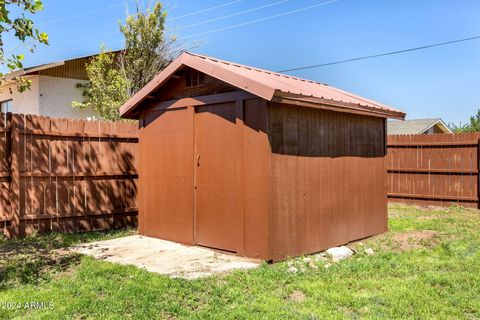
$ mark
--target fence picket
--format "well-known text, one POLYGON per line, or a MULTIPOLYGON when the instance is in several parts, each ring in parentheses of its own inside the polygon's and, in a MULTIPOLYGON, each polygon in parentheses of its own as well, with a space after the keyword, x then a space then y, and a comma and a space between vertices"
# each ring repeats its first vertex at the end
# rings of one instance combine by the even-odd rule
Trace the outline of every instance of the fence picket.
POLYGON ((70 232, 111 229, 136 224, 136 181, 137 177, 135 163, 138 138, 136 124, 64 119, 55 119, 41 116, 12 114, 0 114, 0 181, 2 188, 0 194, 0 230, 8 237, 21 237, 37 232, 42 233, 51 231, 70 232))
POLYGON ((480 198, 479 187, 480 182, 479 171, 480 133, 467 133, 465 134, 447 134, 388 136, 387 148, 388 152, 386 160, 387 166, 388 196, 390 202, 400 202, 424 205, 432 205, 447 206, 454 204, 470 207, 478 207, 480 198))

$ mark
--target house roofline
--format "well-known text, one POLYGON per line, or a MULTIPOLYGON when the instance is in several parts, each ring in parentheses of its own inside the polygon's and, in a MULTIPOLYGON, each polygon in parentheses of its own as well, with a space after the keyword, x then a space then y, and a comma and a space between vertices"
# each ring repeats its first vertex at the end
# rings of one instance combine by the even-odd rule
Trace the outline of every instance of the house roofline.
POLYGON ((425 128, 421 130, 422 133, 428 130, 434 126, 438 124, 439 124, 445 128, 447 133, 454 133, 451 130, 441 118, 437 118, 436 121, 429 125, 425 128))
POLYGON ((64 65, 66 61, 59 61, 51 63, 36 66, 27 68, 19 69, 7 74, 5 77, 6 80, 11 80, 16 77, 27 75, 36 72, 64 65))
MULTIPOLYGON (((76 57, 44 64, 37 65, 25 68, 15 70, 5 75, 5 80, 11 80, 15 77, 23 76, 27 75, 52 68, 65 65, 65 63, 76 60, 84 59, 96 56, 101 53, 96 53, 98 54, 93 54, 76 57)), ((117 53, 123 50, 112 50, 114 51, 109 51, 109 53, 117 53)))

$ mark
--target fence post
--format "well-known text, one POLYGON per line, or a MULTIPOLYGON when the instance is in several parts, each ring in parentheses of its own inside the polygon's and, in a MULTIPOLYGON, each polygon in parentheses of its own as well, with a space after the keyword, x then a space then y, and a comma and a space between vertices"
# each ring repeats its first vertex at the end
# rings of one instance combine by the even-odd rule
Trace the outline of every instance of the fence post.
POLYGON ((11 224, 11 233, 12 237, 17 238, 25 237, 25 227, 20 218, 20 147, 20 120, 21 115, 16 114, 12 114, 11 123, 10 140, 11 138, 11 181, 10 188, 11 186, 10 198, 12 219, 11 224))
POLYGON ((13 237, 11 229, 12 218, 11 201, 11 195, 12 191, 11 184, 11 121, 12 113, 5 113, 4 124, 4 128, 6 129, 5 136, 5 152, 4 157, 5 155, 4 162, 4 170, 9 173, 8 188, 5 195, 6 199, 6 203, 8 203, 6 207, 8 211, 7 216, 10 223, 10 227, 8 228, 4 224, 4 234, 8 239, 13 237))
POLYGON ((478 139, 477 148, 477 209, 480 209, 480 138, 478 139))

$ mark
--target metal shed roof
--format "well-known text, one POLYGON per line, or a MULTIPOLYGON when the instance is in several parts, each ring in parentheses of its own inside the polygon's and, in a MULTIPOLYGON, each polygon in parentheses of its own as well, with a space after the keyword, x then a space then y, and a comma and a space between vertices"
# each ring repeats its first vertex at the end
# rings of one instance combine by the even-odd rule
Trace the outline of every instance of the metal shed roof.
POLYGON ((381 117, 401 119, 405 118, 405 113, 394 108, 330 86, 325 84, 288 75, 230 62, 202 55, 185 52, 176 59, 149 83, 122 106, 120 112, 123 117, 132 117, 132 113, 139 105, 143 101, 148 98, 149 94, 159 88, 179 70, 186 66, 195 69, 264 99, 271 101, 317 107, 330 107, 344 112, 363 113, 381 117))

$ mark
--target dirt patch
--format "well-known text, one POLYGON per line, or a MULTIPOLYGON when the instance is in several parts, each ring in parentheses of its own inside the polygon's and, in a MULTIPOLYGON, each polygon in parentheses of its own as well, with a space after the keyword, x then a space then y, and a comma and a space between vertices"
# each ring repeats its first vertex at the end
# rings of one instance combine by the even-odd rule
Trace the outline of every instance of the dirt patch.
POLYGON ((80 255, 70 252, 64 252, 53 250, 44 243, 36 243, 34 239, 29 239, 22 241, 5 241, 0 244, 0 288, 12 286, 16 283, 21 283, 25 284, 30 283, 36 284, 43 279, 47 279, 54 274, 68 271, 72 265, 77 264, 80 259, 80 255))
POLYGON ((389 232, 371 237, 370 238, 357 241, 350 243, 349 245, 359 252, 365 252, 364 250, 368 248, 372 248, 374 252, 378 250, 386 252, 392 251, 401 252, 415 249, 426 248, 432 248, 438 245, 443 240, 450 236, 439 232, 431 230, 412 230, 414 231, 396 232, 389 232))
POLYGON ((417 230, 413 231, 410 231, 399 233, 394 234, 391 239, 395 247, 403 251, 421 248, 428 247, 433 247, 439 243, 439 235, 437 232, 430 230, 417 230))
POLYGON ((102 259, 111 262, 129 265, 134 265, 152 272, 163 274, 172 277, 177 277, 189 279, 194 279, 213 275, 226 273, 238 269, 249 269, 257 267, 260 263, 260 260, 250 259, 223 252, 201 247, 183 245, 176 243, 159 239, 140 236, 129 236, 127 237, 119 238, 80 245, 68 249, 69 251, 92 256, 97 259, 102 259))
POLYGON ((434 220, 438 218, 437 217, 431 216, 420 216, 416 217, 416 219, 424 221, 434 220))
POLYGON ((289 299, 291 301, 300 303, 304 301, 306 297, 304 293, 298 290, 295 290, 290 294, 289 299))

